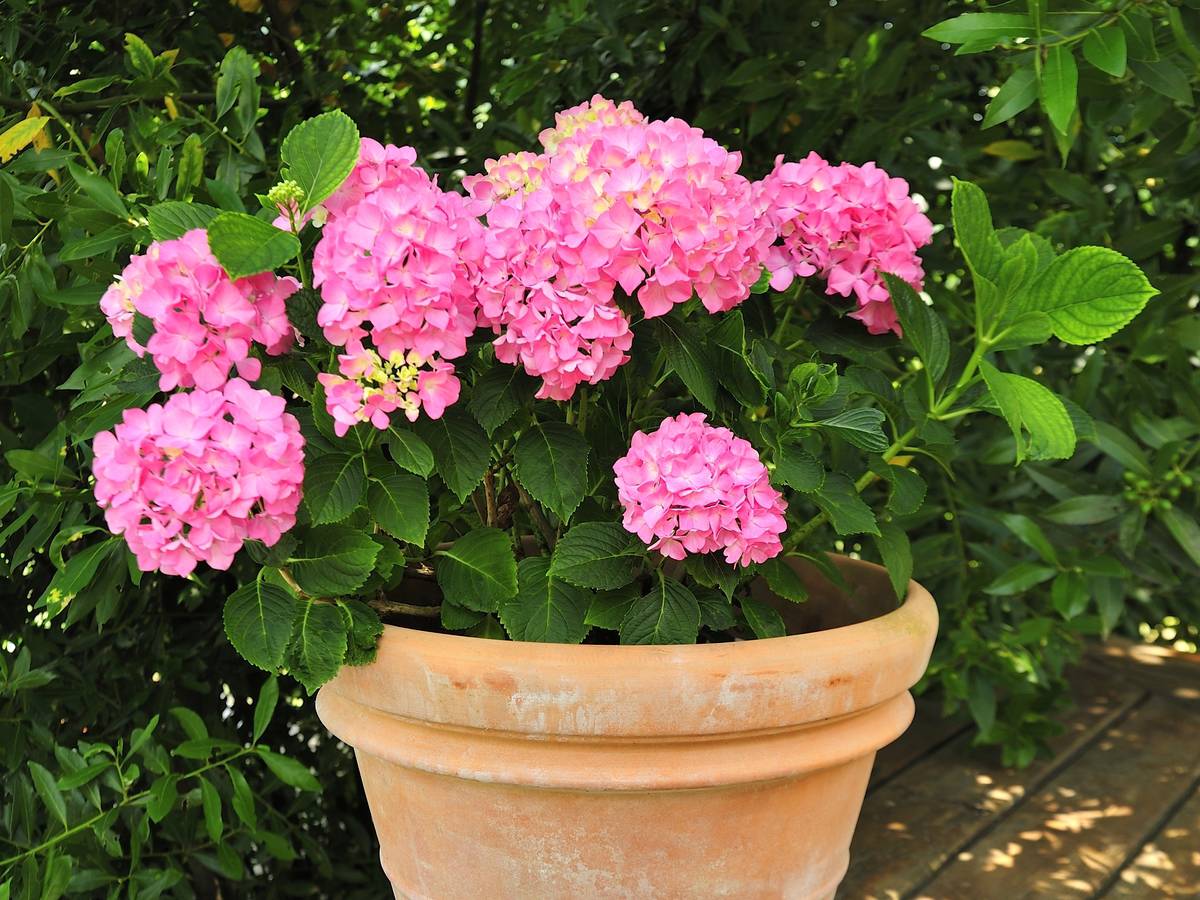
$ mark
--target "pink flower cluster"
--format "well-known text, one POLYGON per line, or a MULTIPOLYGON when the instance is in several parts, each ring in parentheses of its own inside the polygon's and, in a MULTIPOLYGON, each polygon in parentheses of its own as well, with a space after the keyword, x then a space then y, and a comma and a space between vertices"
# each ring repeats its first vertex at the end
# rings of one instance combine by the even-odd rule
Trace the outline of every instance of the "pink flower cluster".
POLYGON ((165 403, 125 411, 122 423, 94 438, 95 496, 113 533, 124 535, 142 570, 187 576, 201 560, 218 569, 227 569, 245 540, 254 539, 272 546, 294 523, 303 481, 303 439, 296 419, 284 411, 284 400, 234 377, 220 389, 172 394, 165 403))
POLYGON ((780 291, 790 284, 794 276, 806 277, 816 273, 827 279, 827 293, 857 297, 858 309, 852 316, 864 322, 871 333, 900 332, 882 273, 886 272, 898 276, 920 290, 924 272, 916 250, 930 242, 933 226, 912 200, 906 180, 891 177, 873 163, 832 165, 813 152, 800 162, 776 161, 775 169, 756 186, 765 218, 778 233, 781 244, 772 248, 767 264, 772 274, 771 286, 780 291))
POLYGON ((775 232, 756 212, 753 186, 737 172, 742 159, 680 120, 648 121, 627 102, 617 106, 600 97, 558 115, 555 128, 542 132, 543 154, 515 153, 488 163, 486 173, 463 180, 472 197, 488 203, 487 257, 481 268, 481 318, 498 332, 497 357, 544 379, 539 397, 568 400, 579 383, 605 381, 626 360, 631 341, 628 322, 614 301, 616 287, 637 298, 646 317, 660 316, 697 293, 710 313, 728 310, 745 299, 760 273, 775 232))
POLYGON ((786 504, 780 493, 770 485, 768 472, 751 444, 726 428, 709 425, 704 414, 694 412, 667 419, 650 435, 640 431, 633 435, 629 453, 614 464, 619 499, 624 509, 623 526, 655 550, 677 561, 689 554, 722 551, 728 564, 761 563, 783 551, 779 536, 786 529, 786 504))
POLYGON ((162 390, 196 386, 206 390, 220 389, 234 367, 242 377, 254 380, 261 374, 261 363, 248 354, 253 343, 261 344, 268 354, 277 355, 289 349, 295 336, 287 318, 285 302, 300 286, 296 279, 266 273, 231 281, 209 249, 206 232, 197 228, 176 239, 152 243, 143 255, 134 256, 119 278, 103 295, 100 305, 117 337, 122 337, 140 357, 148 350, 161 375, 159 385, 162 390), (135 312, 150 318, 155 329, 145 348, 132 336, 135 312))
POLYGON ((422 408, 431 419, 440 418, 446 408, 459 400, 460 386, 452 364, 438 360, 425 361, 415 350, 406 354, 396 349, 386 361, 354 339, 347 346, 348 353, 338 355, 340 374, 320 373, 317 377, 326 390, 326 408, 333 418, 335 434, 342 436, 357 423, 369 421, 380 430, 388 428, 391 413, 402 410, 409 421, 416 421, 422 408))

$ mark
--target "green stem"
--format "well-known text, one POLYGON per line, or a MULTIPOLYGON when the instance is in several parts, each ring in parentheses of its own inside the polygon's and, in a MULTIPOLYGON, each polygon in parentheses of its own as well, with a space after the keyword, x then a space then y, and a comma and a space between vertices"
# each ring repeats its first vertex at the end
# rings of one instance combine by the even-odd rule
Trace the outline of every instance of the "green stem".
POLYGON ((70 123, 58 112, 56 108, 44 100, 40 99, 36 101, 40 108, 44 109, 56 120, 79 150, 84 162, 92 173, 99 173, 98 167, 92 159, 86 146, 70 123))
POLYGON ((586 426, 587 422, 589 399, 588 388, 586 384, 580 387, 579 406, 579 411, 577 427, 581 434, 586 434, 586 426))

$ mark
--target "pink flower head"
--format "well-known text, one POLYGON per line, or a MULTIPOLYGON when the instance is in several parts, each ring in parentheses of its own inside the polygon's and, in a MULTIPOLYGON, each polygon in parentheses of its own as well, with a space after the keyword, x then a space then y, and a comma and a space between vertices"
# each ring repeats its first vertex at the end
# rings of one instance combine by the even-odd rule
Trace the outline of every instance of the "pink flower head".
POLYGON ((200 560, 217 569, 227 569, 246 539, 258 540, 269 546, 294 525, 304 473, 302 436, 296 418, 284 411, 284 400, 234 377, 218 389, 173 393, 164 403, 125 411, 122 424, 93 438, 95 495, 112 533, 123 535, 142 570, 187 576, 200 560))
POLYGON ((205 230, 196 228, 177 239, 151 243, 145 254, 134 256, 119 278, 103 295, 100 305, 117 337, 122 337, 140 357, 148 351, 161 374, 159 383, 161 390, 197 386, 205 390, 219 389, 235 366, 241 376, 256 380, 262 366, 248 354, 253 343, 260 344, 273 356, 287 351, 295 338, 286 313, 285 300, 301 287, 295 279, 266 273, 231 281, 210 251, 205 230), (132 335, 135 312, 143 314, 154 323, 154 333, 143 348, 132 335))
POLYGON ((466 353, 466 340, 477 325, 476 270, 483 253, 484 229, 476 217, 483 207, 459 194, 441 190, 428 174, 413 165, 416 151, 409 147, 384 146, 370 139, 362 139, 358 165, 336 193, 325 202, 327 218, 313 258, 314 281, 324 300, 317 319, 330 343, 340 346, 368 337, 384 356, 414 350, 422 357, 458 358, 466 353))
POLYGON ((907 181, 890 176, 871 161, 861 167, 847 163, 833 166, 813 152, 800 162, 785 162, 779 156, 774 171, 757 185, 760 207, 780 240, 771 250, 767 263, 772 275, 771 285, 779 291, 787 287, 795 276, 822 275, 827 281, 828 295, 855 296, 859 307, 852 315, 865 323, 872 334, 900 331, 881 272, 893 273, 920 291, 924 273, 917 250, 931 241, 932 225, 910 196, 907 181))
POLYGON ((546 154, 514 154, 488 163, 486 173, 463 180, 473 197, 488 205, 486 255, 480 267, 480 321, 495 328, 497 357, 544 379, 539 398, 569 399, 578 384, 605 381, 627 360, 631 339, 628 321, 613 299, 617 288, 637 299, 647 317, 658 316, 698 294, 708 312, 726 311, 744 300, 761 273, 775 231, 757 214, 753 185, 738 173, 740 158, 678 119, 649 122, 626 102, 618 106, 599 96, 558 116, 556 127, 541 135, 546 154))
POLYGON ((339 355, 339 374, 321 373, 317 376, 326 391, 326 409, 333 418, 335 432, 340 438, 357 423, 369 421, 381 431, 389 427, 391 414, 399 410, 411 421, 416 421, 422 408, 431 419, 439 419, 447 407, 458 401, 460 384, 452 364, 437 359, 425 360, 415 351, 394 351, 386 360, 354 339, 347 346, 348 353, 339 355))
POLYGON ((619 499, 624 509, 623 526, 653 549, 672 559, 683 560, 686 555, 722 551, 728 564, 760 563, 782 552, 780 537, 786 527, 786 502, 770 484, 768 472, 751 444, 726 428, 709 425, 704 414, 694 413, 668 418, 650 435, 640 431, 633 435, 629 453, 614 464, 619 499))

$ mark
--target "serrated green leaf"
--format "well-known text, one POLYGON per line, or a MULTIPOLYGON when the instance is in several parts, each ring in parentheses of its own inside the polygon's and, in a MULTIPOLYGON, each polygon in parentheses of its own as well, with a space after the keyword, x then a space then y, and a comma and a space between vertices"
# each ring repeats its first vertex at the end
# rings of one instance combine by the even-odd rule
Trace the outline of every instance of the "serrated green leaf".
POLYGON ((277 228, 271 224, 244 213, 222 212, 208 223, 207 230, 209 248, 230 277, 236 279, 276 269, 293 259, 300 252, 300 244, 295 235, 277 228))
POLYGON ((147 216, 152 237, 156 240, 161 241, 178 238, 189 231, 199 228, 206 228, 211 221, 219 215, 221 211, 205 204, 176 201, 165 201, 152 206, 148 211, 147 216))
POLYGON ((888 481, 891 486, 887 507, 890 512, 900 516, 912 515, 920 509, 926 496, 927 488, 925 481, 918 473, 904 466, 880 463, 872 466, 872 470, 888 481))
POLYGON ((485 527, 476 529, 458 539, 448 548, 436 551, 436 576, 445 598, 451 602, 479 612, 497 612, 501 604, 517 594, 517 565, 511 541, 508 535, 496 528, 485 527))
POLYGON ((972 183, 954 179, 952 193, 952 212, 955 237, 968 264, 976 278, 982 278, 994 282, 998 276, 1006 255, 993 227, 989 205, 984 192, 972 183))
POLYGON ((372 571, 380 546, 363 533, 347 527, 328 525, 309 529, 304 532, 300 549, 289 561, 290 572, 302 591, 314 596, 335 596, 352 593, 365 581, 372 571))
POLYGON ((740 607, 753 633, 760 639, 782 637, 786 635, 786 625, 780 613, 769 605, 752 597, 743 597, 739 602, 740 607))
POLYGON ((594 593, 585 618, 586 625, 609 630, 619 631, 622 622, 630 607, 640 596, 640 590, 636 584, 632 583, 618 589, 594 593))
POLYGON ((715 411, 717 402, 717 385, 715 375, 716 367, 706 350, 704 341, 692 326, 669 316, 658 319, 658 332, 662 347, 666 355, 669 368, 676 373, 693 396, 710 411, 715 411))
POLYGON ((523 433, 513 449, 513 459, 517 478, 533 497, 556 514, 561 522, 567 521, 582 501, 587 489, 587 461, 590 449, 586 440, 574 427, 560 423, 535 424, 523 433))
POLYGON ((829 473, 820 491, 816 492, 814 499, 839 534, 854 534, 865 533, 875 535, 880 534, 874 514, 861 498, 850 479, 841 473, 829 473))
POLYGON ((620 640, 622 644, 685 644, 694 643, 698 634, 700 622, 700 607, 695 595, 681 583, 665 576, 660 569, 655 587, 646 595, 635 601, 627 611, 620 628, 620 640))
POLYGON ((882 429, 882 423, 887 419, 883 412, 875 408, 862 407, 848 409, 830 418, 820 420, 816 424, 823 429, 832 432, 853 445, 869 452, 880 453, 887 449, 890 443, 882 429))
POLYGON ((385 439, 390 450, 393 461, 403 469, 425 478, 433 473, 435 465, 432 451, 422 438, 410 431, 392 426, 388 431, 385 439))
POLYGON ((417 424, 418 433, 432 452, 435 468, 451 491, 463 502, 482 481, 490 459, 490 446, 487 436, 478 423, 467 413, 451 408, 438 420, 420 419, 417 424))
POLYGON ((498 616, 512 640, 564 643, 574 644, 582 641, 590 628, 585 621, 592 599, 591 592, 550 576, 550 558, 543 556, 533 556, 522 559, 518 565, 518 590, 514 597, 501 603, 498 616))
POLYGON ((420 546, 424 544, 429 525, 430 509, 428 485, 425 480, 417 476, 403 473, 393 473, 371 481, 367 497, 368 508, 377 524, 398 540, 420 546))
POLYGON ((713 631, 720 632, 727 631, 735 626, 736 621, 731 600, 718 591, 709 589, 703 589, 695 592, 700 607, 701 625, 713 631))
POLYGON ((374 661, 379 640, 383 632, 383 625, 376 611, 362 601, 355 599, 338 599, 338 605, 347 629, 348 642, 346 656, 344 662, 348 665, 364 665, 374 661))
POLYGON ((1016 442, 1016 460, 1018 464, 1025 459, 1067 459, 1074 453, 1076 441, 1075 431, 1070 417, 1061 401, 1053 392, 1034 380, 1013 374, 1001 372, 985 360, 981 365, 981 370, 990 391, 1014 435, 1016 442))
POLYGON ((775 462, 775 474, 778 481, 802 492, 813 492, 819 490, 825 480, 825 471, 820 461, 797 444, 785 443, 779 447, 775 462))
POLYGON ((906 341, 910 343, 916 351, 932 382, 936 384, 945 372, 950 358, 950 342, 946 326, 940 316, 922 300, 908 283, 892 275, 884 274, 885 279, 906 341))
POLYGON ((903 529, 893 522, 884 522, 879 524, 879 534, 875 536, 875 542, 897 598, 902 602, 907 595, 908 584, 912 576, 913 568, 912 552, 908 536, 903 529))
POLYGON ((335 453, 322 456, 307 464, 304 477, 303 499, 314 525, 330 524, 344 520, 358 505, 362 498, 366 481, 361 457, 343 453, 335 453))
POLYGON ((574 525, 557 543, 552 558, 550 575, 581 587, 605 590, 623 587, 633 580, 638 561, 632 536, 616 523, 591 522, 574 525))
POLYGON ((803 580, 797 571, 789 565, 786 558, 778 556, 767 560, 758 567, 759 571, 765 579, 772 592, 781 597, 795 603, 805 602, 808 598, 808 592, 803 580))
POLYGON ((352 171, 359 158, 360 144, 358 128, 348 116, 339 110, 332 110, 298 123, 286 136, 281 146, 280 155, 285 168, 283 174, 284 178, 296 181, 305 192, 300 212, 307 211, 331 195, 352 171))
POLYGON ((468 407, 475 418, 484 428, 489 436, 512 417, 521 406, 522 399, 517 389, 527 376, 516 366, 495 365, 486 372, 476 381, 468 407))
POLYGON ((296 619, 291 642, 287 650, 286 663, 290 674, 303 685, 310 695, 336 674, 345 657, 347 648, 347 630, 341 613, 335 604, 316 601, 306 601, 301 604, 301 610, 296 619))
POLYGON ((225 603, 223 615, 226 635, 239 654, 253 665, 268 671, 274 671, 281 666, 299 609, 297 600, 288 590, 260 579, 241 587, 231 595, 225 603))

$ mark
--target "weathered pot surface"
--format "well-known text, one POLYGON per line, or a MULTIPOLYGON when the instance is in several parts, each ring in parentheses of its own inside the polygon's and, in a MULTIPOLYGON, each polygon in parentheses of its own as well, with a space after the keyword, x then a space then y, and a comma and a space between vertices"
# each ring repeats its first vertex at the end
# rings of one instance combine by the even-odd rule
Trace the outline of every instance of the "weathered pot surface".
POLYGON ((933 598, 914 581, 898 609, 885 572, 868 562, 837 560, 851 590, 839 591, 810 567, 797 566, 810 586, 810 601, 789 611, 801 633, 773 639, 680 646, 576 646, 495 641, 387 626, 374 664, 345 668, 318 694, 317 712, 332 733, 354 747, 381 848, 381 861, 398 897, 426 900, 534 900, 538 898, 831 898, 847 868, 848 850, 876 751, 903 733, 913 716, 910 688, 925 671, 938 625, 933 598))

